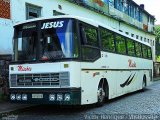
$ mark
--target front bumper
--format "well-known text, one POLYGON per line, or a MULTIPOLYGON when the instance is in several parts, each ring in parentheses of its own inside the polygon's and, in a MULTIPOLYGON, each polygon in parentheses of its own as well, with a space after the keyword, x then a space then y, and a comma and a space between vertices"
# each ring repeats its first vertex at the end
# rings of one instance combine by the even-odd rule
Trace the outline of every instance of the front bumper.
POLYGON ((48 104, 65 105, 80 105, 81 103, 81 88, 48 88, 50 89, 42 88, 33 88, 35 89, 25 88, 21 89, 17 88, 13 88, 9 89, 10 96, 12 95, 15 95, 15 97, 19 95, 20 96, 27 95, 27 100, 22 100, 22 98, 20 99, 15 98, 14 100, 12 99, 11 101, 11 96, 10 98, 11 102, 21 103, 25 103, 29 104, 27 103, 38 104, 48 104), (49 98, 49 97, 52 93, 52 96, 54 93, 55 97, 55 100, 51 101, 49 98), (66 101, 65 102, 65 98, 64 98, 66 94, 69 95, 70 95, 70 100, 66 101), (63 97, 63 98, 60 102, 57 98, 58 95, 62 95, 63 97), (41 95, 41 97, 33 97, 33 95, 41 95))

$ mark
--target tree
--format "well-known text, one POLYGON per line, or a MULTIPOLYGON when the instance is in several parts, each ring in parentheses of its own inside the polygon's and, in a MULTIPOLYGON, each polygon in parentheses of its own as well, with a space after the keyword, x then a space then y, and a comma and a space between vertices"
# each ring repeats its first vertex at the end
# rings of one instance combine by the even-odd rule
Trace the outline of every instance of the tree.
POLYGON ((156 58, 158 63, 159 61, 160 63, 160 25, 158 25, 155 27, 156 41, 156 54, 157 58, 156 58))
POLYGON ((155 28, 156 40, 159 40, 160 38, 160 25, 157 25, 155 28))

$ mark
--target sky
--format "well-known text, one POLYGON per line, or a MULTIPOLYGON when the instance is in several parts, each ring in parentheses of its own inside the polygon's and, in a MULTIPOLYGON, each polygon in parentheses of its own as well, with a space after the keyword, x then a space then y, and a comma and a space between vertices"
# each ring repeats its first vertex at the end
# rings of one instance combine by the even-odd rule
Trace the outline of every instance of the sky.
POLYGON ((144 4, 145 6, 145 10, 152 15, 155 16, 156 20, 155 24, 158 25, 160 25, 160 0, 132 0, 134 1, 138 4, 141 5, 139 4, 144 4))

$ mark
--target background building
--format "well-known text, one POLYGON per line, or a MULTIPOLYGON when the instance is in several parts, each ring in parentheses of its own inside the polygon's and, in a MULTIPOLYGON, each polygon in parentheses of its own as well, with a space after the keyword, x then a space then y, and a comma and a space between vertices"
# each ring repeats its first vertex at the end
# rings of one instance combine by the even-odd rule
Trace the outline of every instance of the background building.
POLYGON ((13 25, 16 23, 29 19, 40 17, 45 17, 57 15, 69 14, 83 17, 99 21, 104 24, 108 25, 108 26, 118 30, 140 41, 147 42, 151 44, 152 46, 154 62, 155 60, 155 45, 154 24, 155 18, 146 11, 144 9, 144 5, 138 5, 132 0, 0 0, 0 53, 0 57, 1 63, 0 61, 1 71, 3 68, 3 70, 7 68, 7 63, 5 62, 6 60, 10 61, 11 59, 13 49, 12 46, 12 41, 14 32, 13 29, 13 25))
POLYGON ((68 14, 85 17, 85 18, 94 19, 108 25, 109 26, 120 31, 141 41, 148 42, 153 45, 153 56, 155 59, 155 45, 154 26, 154 22, 155 18, 146 11, 144 9, 144 5, 138 5, 132 0, 37 0, 4 0, 0 0, 0 34, 1 32, 0 41, 0 58, 12 54, 12 46, 13 28, 13 24, 28 19, 39 17, 44 17, 56 15, 68 14))

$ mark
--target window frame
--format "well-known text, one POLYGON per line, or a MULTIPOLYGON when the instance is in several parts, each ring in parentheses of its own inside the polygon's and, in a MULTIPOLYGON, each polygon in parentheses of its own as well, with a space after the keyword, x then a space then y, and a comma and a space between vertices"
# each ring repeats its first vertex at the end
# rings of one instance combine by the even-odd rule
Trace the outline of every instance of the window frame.
POLYGON ((81 56, 81 60, 84 61, 89 62, 93 62, 100 58, 101 57, 100 50, 101 50, 100 47, 101 49, 100 44, 99 29, 99 27, 94 26, 83 22, 79 20, 78 23, 78 27, 79 33, 78 31, 79 35, 80 46, 81 56), (90 27, 95 29, 97 34, 97 47, 96 45, 94 46, 91 45, 86 43, 81 43, 85 40, 82 39, 84 39, 82 35, 82 30, 81 30, 83 26, 85 26, 90 27), (97 50, 97 54, 98 53, 97 55, 98 56, 92 59, 84 59, 83 56, 84 55, 83 52, 83 48, 88 48, 92 49, 97 50))
POLYGON ((30 15, 29 14, 31 9, 32 9, 36 10, 37 14, 37 17, 34 17, 37 18, 42 16, 42 7, 28 3, 26 3, 25 7, 26 5, 26 20, 30 19, 34 19, 34 18, 30 18, 30 15))

